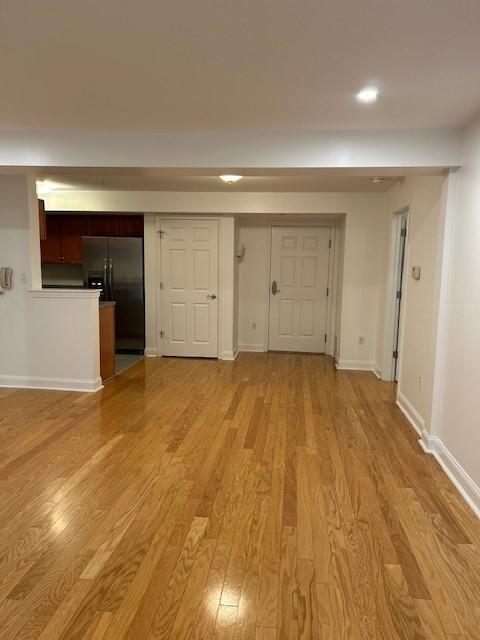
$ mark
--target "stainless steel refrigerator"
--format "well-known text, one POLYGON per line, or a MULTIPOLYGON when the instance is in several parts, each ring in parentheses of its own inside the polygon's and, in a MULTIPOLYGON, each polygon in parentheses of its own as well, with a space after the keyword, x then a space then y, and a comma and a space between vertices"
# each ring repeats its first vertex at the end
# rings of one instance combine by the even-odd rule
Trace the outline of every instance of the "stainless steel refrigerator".
POLYGON ((112 300, 116 302, 115 312, 116 352, 121 353, 143 353, 145 345, 144 296, 143 239, 139 238, 115 237, 94 237, 86 236, 82 238, 83 248, 83 263, 84 287, 100 289, 100 300, 112 300))

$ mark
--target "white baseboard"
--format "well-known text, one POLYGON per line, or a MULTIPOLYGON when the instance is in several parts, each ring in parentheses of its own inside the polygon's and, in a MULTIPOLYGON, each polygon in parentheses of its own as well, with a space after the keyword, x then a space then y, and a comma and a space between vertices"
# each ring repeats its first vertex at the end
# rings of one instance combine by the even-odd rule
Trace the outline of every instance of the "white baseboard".
POLYGON ((237 358, 239 351, 238 347, 235 351, 225 351, 220 354, 219 353, 218 359, 221 360, 233 361, 237 358))
POLYGON ((398 392, 396 402, 397 405, 405 416, 413 428, 420 437, 425 427, 425 422, 422 417, 410 402, 401 392, 398 392))
POLYGON ((431 435, 423 428, 419 442, 424 451, 434 456, 440 465, 477 517, 480 518, 480 488, 460 464, 444 444, 440 438, 431 435))
POLYGON ((262 344, 240 344, 239 347, 239 351, 242 352, 266 352, 268 349, 262 344))
POLYGON ((373 373, 374 373, 379 380, 382 380, 382 371, 380 366, 376 363, 374 363, 373 373))
POLYGON ((375 368, 377 365, 373 362, 366 361, 348 360, 339 360, 335 365, 338 370, 366 371, 375 372, 375 368))
POLYGON ((103 384, 100 377, 93 380, 64 379, 36 377, 14 376, 0 376, 0 387, 28 389, 38 389, 81 392, 96 392, 103 388, 103 384))
POLYGON ((145 347, 144 352, 145 357, 158 357, 157 349, 155 348, 146 348, 145 347))

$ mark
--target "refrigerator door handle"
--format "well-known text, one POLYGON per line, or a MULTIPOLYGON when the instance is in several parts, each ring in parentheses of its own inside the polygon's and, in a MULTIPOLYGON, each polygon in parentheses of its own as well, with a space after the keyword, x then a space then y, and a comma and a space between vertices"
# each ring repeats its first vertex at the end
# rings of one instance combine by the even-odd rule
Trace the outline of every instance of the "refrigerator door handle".
POLYGON ((108 269, 109 275, 109 298, 107 299, 112 300, 113 298, 113 262, 112 258, 109 258, 109 265, 108 269))
POLYGON ((104 258, 104 270, 103 268, 104 276, 103 281, 104 285, 103 286, 104 290, 103 292, 105 301, 109 299, 109 286, 108 284, 109 280, 108 273, 107 258, 104 258))

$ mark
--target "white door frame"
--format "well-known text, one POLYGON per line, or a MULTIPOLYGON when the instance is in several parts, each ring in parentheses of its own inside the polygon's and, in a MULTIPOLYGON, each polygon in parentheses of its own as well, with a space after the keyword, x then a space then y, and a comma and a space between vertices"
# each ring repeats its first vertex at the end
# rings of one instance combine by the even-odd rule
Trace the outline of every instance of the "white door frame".
POLYGON ((268 257, 267 280, 265 284, 267 293, 267 298, 265 324, 265 336, 264 340, 265 348, 268 352, 269 344, 270 307, 271 295, 270 297, 271 276, 272 227, 297 227, 328 228, 330 232, 331 246, 328 269, 328 279, 329 295, 327 299, 326 328, 327 340, 325 350, 325 355, 334 356, 333 352, 334 346, 333 342, 335 310, 337 302, 338 290, 338 236, 336 224, 332 223, 317 224, 310 222, 297 222, 293 220, 282 222, 272 222, 268 225, 267 242, 267 253, 268 257))
POLYGON ((407 275, 407 269, 409 253, 410 206, 407 205, 391 213, 391 233, 389 267, 389 275, 387 285, 386 297, 385 328, 382 379, 388 381, 394 381, 394 361, 393 357, 395 326, 395 314, 397 287, 399 272, 400 233, 402 217, 406 217, 407 231, 405 250, 402 289, 402 303, 400 307, 400 315, 398 345, 397 374, 397 379, 400 380, 402 365, 402 349, 404 333, 404 323, 406 303, 407 275))
MULTIPOLYGON (((162 253, 161 236, 160 232, 162 222, 170 221, 174 222, 202 220, 215 221, 219 222, 220 216, 194 216, 176 215, 160 214, 156 216, 155 222, 156 244, 157 249, 156 254, 156 280, 155 284, 157 295, 156 313, 157 317, 156 328, 157 332, 156 339, 156 348, 158 357, 164 355, 163 350, 163 344, 160 337, 162 313, 163 294, 159 284, 162 282, 162 253)), ((218 293, 219 303, 217 306, 217 358, 219 358, 221 351, 220 347, 221 341, 220 307, 223 299, 223 293, 222 280, 220 276, 220 251, 219 245, 217 248, 219 260, 218 261, 218 293)), ((220 244, 220 222, 219 224, 218 244, 220 244)))

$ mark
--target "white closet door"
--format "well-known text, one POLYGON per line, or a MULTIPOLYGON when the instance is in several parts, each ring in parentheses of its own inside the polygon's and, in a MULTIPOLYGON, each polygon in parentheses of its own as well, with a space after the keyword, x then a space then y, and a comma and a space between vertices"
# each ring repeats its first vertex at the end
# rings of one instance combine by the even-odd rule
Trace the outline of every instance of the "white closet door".
POLYGON ((269 336, 269 349, 273 350, 324 353, 326 327, 330 232, 329 227, 272 227, 269 336))
POLYGON ((161 226, 162 316, 161 337, 163 355, 198 357, 217 357, 218 351, 218 221, 198 220, 170 220, 162 222, 161 226))

